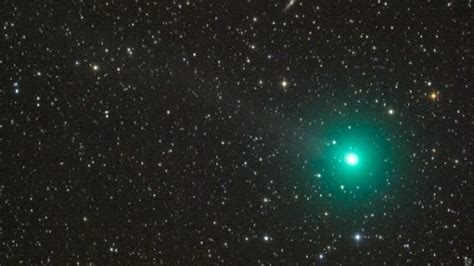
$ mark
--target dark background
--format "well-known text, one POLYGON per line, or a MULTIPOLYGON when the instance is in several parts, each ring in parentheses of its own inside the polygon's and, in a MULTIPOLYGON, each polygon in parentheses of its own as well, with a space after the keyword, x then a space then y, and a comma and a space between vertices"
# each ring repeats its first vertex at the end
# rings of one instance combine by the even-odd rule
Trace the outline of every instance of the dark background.
POLYGON ((286 1, 4 1, 0 4, 1 182, 1 264, 62 264, 66 263, 191 265, 286 264, 371 265, 428 263, 462 265, 465 256, 474 259, 473 108, 472 3, 468 1, 297 1, 285 11, 286 1), (355 189, 335 194, 331 164, 324 163, 326 145, 334 132, 349 125, 369 128, 375 139, 384 139, 386 151, 384 170, 378 173, 378 184, 365 196, 355 189))

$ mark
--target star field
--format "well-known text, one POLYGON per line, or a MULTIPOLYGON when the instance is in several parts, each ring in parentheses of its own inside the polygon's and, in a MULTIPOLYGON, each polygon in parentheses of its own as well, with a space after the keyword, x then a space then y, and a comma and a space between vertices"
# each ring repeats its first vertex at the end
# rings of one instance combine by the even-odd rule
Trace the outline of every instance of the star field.
POLYGON ((311 1, 307 0, 259 1, 8 1, 0 3, 1 31, 0 41, 1 145, 1 264, 154 265, 471 265, 474 258, 474 180, 473 165, 474 113, 472 32, 473 14, 471 1, 311 1))

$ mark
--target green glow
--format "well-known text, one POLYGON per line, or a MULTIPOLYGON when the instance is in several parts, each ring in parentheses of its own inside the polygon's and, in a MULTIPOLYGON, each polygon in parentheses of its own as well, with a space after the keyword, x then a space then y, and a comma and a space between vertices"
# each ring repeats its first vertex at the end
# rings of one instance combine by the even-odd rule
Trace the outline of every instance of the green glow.
POLYGON ((359 158, 357 154, 352 152, 350 152, 345 155, 344 159, 347 165, 348 164, 350 166, 354 166, 358 164, 359 164, 359 158))
POLYGON ((396 184, 393 178, 397 170, 395 164, 394 147, 395 143, 389 136, 391 128, 377 121, 372 121, 370 114, 356 114, 339 121, 332 121, 324 127, 316 127, 308 134, 313 137, 307 143, 308 153, 304 154, 311 164, 308 175, 312 178, 308 181, 320 186, 328 194, 330 199, 336 203, 339 208, 352 212, 355 208, 368 201, 372 201, 392 185, 396 184))
POLYGON ((324 133, 315 138, 315 142, 322 139, 321 146, 314 146, 312 155, 307 157, 313 158, 313 173, 319 173, 318 177, 335 199, 340 200, 346 199, 352 201, 356 199, 368 199, 385 188, 384 182, 390 178, 389 174, 391 163, 390 158, 391 142, 386 136, 386 130, 377 124, 365 123, 360 122, 361 120, 352 119, 348 122, 335 123, 327 128, 324 133))

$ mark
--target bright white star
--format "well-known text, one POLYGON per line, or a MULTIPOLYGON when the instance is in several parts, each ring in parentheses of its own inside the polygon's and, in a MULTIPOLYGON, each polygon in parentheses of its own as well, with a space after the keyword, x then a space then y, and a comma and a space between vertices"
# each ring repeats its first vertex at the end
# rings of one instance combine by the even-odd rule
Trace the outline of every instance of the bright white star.
POLYGON ((356 241, 360 241, 361 239, 361 235, 360 234, 356 234, 354 237, 354 238, 356 241))

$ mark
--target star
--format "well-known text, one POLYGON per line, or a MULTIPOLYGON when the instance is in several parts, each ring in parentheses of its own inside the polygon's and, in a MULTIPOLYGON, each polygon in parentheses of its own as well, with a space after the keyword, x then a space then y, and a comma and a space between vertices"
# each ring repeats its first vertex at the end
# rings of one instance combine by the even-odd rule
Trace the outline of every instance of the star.
POLYGON ((358 232, 354 237, 354 238, 358 243, 360 241, 362 237, 361 236, 358 232))
POLYGON ((19 94, 20 90, 19 89, 19 83, 18 82, 14 82, 13 84, 14 92, 15 94, 19 94))

